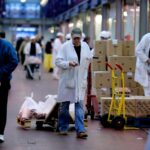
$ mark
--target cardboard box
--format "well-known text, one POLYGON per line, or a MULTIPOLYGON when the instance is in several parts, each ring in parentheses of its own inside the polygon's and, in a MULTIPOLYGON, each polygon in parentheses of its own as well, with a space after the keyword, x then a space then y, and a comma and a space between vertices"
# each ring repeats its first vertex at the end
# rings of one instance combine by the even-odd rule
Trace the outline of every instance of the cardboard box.
POLYGON ((118 41, 114 43, 112 42, 114 41, 110 42, 112 41, 108 41, 107 44, 107 56, 114 56, 112 55, 122 56, 122 41, 118 41))
POLYGON ((136 117, 145 117, 150 116, 150 97, 142 96, 135 96, 136 102, 136 117))
MULTIPOLYGON (((136 115, 136 102, 134 97, 125 97, 125 101, 126 115, 127 117, 131 116, 129 117, 135 117, 136 115)), ((109 111, 111 100, 113 98, 109 97, 102 97, 101 100, 101 115, 103 115, 109 112, 109 111)))
POLYGON ((113 67, 114 68, 115 68, 115 64, 120 64, 122 67, 125 73, 126 72, 135 72, 136 57, 134 56, 109 56, 108 59, 108 63, 110 63, 113 67))
POLYGON ((97 57, 106 56, 106 42, 108 41, 95 41, 94 45, 95 55, 93 56, 97 57))
POLYGON ((135 56, 135 42, 133 41, 123 41, 123 48, 122 52, 123 56, 135 56))
POLYGON ((111 73, 108 71, 94 71, 93 76, 93 87, 96 88, 102 88, 109 87, 110 89, 111 85, 111 73))
POLYGON ((99 100, 100 100, 101 97, 110 97, 111 95, 111 88, 98 88, 100 89, 96 89, 96 95, 99 100))
POLYGON ((94 57, 91 63, 91 70, 94 71, 106 71, 106 60, 104 59, 107 59, 103 56, 96 59, 94 57))

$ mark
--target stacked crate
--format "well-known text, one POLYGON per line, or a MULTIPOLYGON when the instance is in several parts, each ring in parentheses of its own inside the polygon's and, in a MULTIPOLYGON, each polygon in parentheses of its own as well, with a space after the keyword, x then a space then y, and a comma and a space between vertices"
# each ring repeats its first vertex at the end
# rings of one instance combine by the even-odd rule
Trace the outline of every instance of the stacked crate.
MULTIPOLYGON (((134 41, 113 41, 109 40, 107 41, 95 41, 95 47, 94 45, 95 54, 92 63, 92 86, 101 105, 100 107, 101 114, 103 114, 108 111, 110 104, 112 89, 112 83, 111 70, 106 66, 106 62, 107 62, 112 65, 113 69, 115 66, 115 64, 120 64, 123 68, 125 79, 125 87, 129 88, 131 92, 131 95, 135 96, 144 95, 142 86, 138 84, 138 83, 134 81, 135 66, 136 62, 135 51, 135 46, 134 41)), ((149 102, 142 101, 137 100, 133 97, 126 97, 126 108, 127 116, 131 116, 134 117, 139 116, 143 109, 146 110, 145 105, 149 104, 150 106, 149 102), (140 105, 143 105, 140 112, 138 112, 140 105)), ((115 70, 115 73, 120 75, 121 72, 120 72, 119 69, 115 70)), ((147 110, 146 112, 143 112, 143 114, 146 114, 147 110)))
POLYGON ((131 88, 130 89, 131 91, 131 95, 143 95, 143 89, 141 85, 134 81, 135 68, 136 62, 136 57, 134 56, 135 50, 134 41, 124 41, 120 42, 121 41, 114 43, 113 42, 108 44, 107 48, 108 58, 108 63, 109 63, 114 67, 116 63, 121 65, 123 68, 124 73, 125 77, 125 87, 131 88), (113 49, 117 49, 118 50, 113 50, 114 52, 115 53, 109 52, 113 49), (119 52, 120 51, 122 52, 119 52))
POLYGON ((107 42, 109 41, 95 41, 94 47, 95 53, 95 54, 92 61, 91 65, 92 75, 92 87, 95 94, 96 92, 96 94, 99 99, 99 93, 102 96, 110 96, 111 79, 111 75, 109 71, 106 70, 107 53, 107 42))
MULTIPOLYGON (((129 96, 131 97, 126 97, 125 106, 126 104, 126 116, 129 117, 134 117, 138 118, 143 117, 150 117, 150 97, 140 96, 129 96)), ((103 115, 109 112, 109 109, 111 101, 112 98, 110 97, 102 97, 101 100, 101 115, 103 115)))

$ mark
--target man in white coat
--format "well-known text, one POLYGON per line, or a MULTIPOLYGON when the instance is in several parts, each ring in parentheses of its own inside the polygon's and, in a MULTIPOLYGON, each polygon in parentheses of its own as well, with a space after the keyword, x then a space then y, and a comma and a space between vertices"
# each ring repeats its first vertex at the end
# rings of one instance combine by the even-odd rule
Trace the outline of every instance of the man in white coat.
POLYGON ((26 69, 27 73, 26 77, 29 79, 33 80, 34 79, 33 76, 34 70, 37 65, 38 62, 38 66, 42 61, 42 50, 39 44, 39 43, 36 42, 36 37, 34 36, 31 37, 31 42, 28 42, 25 47, 24 49, 25 59, 24 65, 26 65, 26 69), (33 63, 34 62, 36 63, 33 63))
POLYGON ((52 56, 52 60, 54 68, 53 74, 53 78, 55 79, 59 79, 59 70, 57 66, 55 64, 55 60, 58 52, 62 47, 63 38, 64 34, 60 32, 58 32, 57 35, 56 39, 54 41, 53 49, 52 56))
POLYGON ((143 86, 144 90, 145 97, 146 96, 150 96, 150 33, 148 33, 144 35, 139 43, 136 48, 136 54, 137 58, 136 62, 135 77, 135 81, 136 81, 143 86))
POLYGON ((61 70, 60 81, 59 79, 58 95, 57 102, 59 102, 60 103, 58 123, 58 127, 60 134, 65 135, 66 135, 68 130, 69 124, 69 104, 71 103, 75 103, 75 126, 77 134, 77 138, 85 138, 88 136, 86 132, 86 130, 84 126, 84 116, 83 101, 84 99, 87 86, 87 76, 88 68, 92 55, 89 47, 86 43, 81 40, 82 38, 82 33, 80 29, 78 28, 74 28, 71 33, 71 37, 72 39, 64 43, 61 50, 58 53, 56 60, 56 64, 61 70))

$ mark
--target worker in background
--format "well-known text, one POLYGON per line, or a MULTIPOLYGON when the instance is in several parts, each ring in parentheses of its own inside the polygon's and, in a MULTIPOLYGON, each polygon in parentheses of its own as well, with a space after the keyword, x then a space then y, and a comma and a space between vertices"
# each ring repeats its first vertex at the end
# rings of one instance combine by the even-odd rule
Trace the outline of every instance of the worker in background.
POLYGON ((70 40, 64 43, 56 58, 56 64, 61 70, 60 81, 59 79, 58 95, 57 102, 61 103, 60 104, 58 121, 58 125, 59 133, 62 135, 67 135, 69 126, 69 107, 70 103, 75 103, 75 127, 77 135, 77 138, 85 138, 88 136, 86 132, 86 130, 84 126, 84 112, 83 103, 87 86, 87 76, 88 68, 92 55, 89 47, 86 43, 81 40, 82 38, 82 33, 80 29, 78 28, 74 28, 71 33, 71 36, 72 40, 70 40))
POLYGON ((34 79, 33 76, 34 71, 37 65, 37 64, 32 63, 28 62, 30 60, 28 59, 32 57, 29 56, 34 56, 34 58, 36 57, 40 59, 38 60, 41 60, 42 54, 42 50, 39 44, 39 43, 36 42, 36 38, 37 37, 33 36, 31 37, 31 41, 27 43, 24 49, 25 59, 25 63, 23 64, 27 64, 26 67, 27 65, 27 70, 26 68, 27 73, 26 77, 29 79, 33 80, 34 79))
POLYGON ((135 77, 135 81, 136 81, 143 86, 145 96, 150 96, 150 33, 148 33, 144 35, 141 40, 138 44, 135 51, 137 59, 136 60, 135 77))
POLYGON ((67 36, 65 37, 66 39, 66 41, 71 39, 71 34, 69 33, 65 35, 67 36))
POLYGON ((100 32, 100 39, 103 40, 107 40, 111 39, 111 35, 110 31, 104 31, 106 30, 100 32))
POLYGON ((53 67, 54 71, 53 69, 53 78, 57 80, 59 79, 59 70, 57 66, 55 65, 55 61, 58 51, 62 48, 62 44, 64 35, 62 32, 58 32, 57 35, 56 39, 54 40, 53 51, 52 56, 54 69, 53 67))
POLYGON ((0 38, 5 38, 6 34, 5 36, 5 32, 0 32, 0 38))

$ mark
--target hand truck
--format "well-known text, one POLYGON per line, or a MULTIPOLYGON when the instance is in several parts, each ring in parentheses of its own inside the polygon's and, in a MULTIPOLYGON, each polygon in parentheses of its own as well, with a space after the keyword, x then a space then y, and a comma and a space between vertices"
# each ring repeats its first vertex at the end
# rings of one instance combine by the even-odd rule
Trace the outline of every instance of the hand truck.
POLYGON ((112 97, 110 106, 109 111, 108 113, 103 115, 100 120, 103 127, 108 127, 112 126, 115 129, 119 130, 123 129, 127 120, 126 116, 125 101, 125 88, 124 77, 124 73, 123 69, 119 64, 115 64, 115 68, 113 68, 109 63, 105 64, 111 69, 112 83, 112 97), (118 92, 116 89, 121 86, 122 92, 118 92), (116 72, 119 68, 120 71, 116 73, 116 72))

